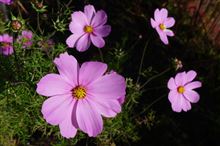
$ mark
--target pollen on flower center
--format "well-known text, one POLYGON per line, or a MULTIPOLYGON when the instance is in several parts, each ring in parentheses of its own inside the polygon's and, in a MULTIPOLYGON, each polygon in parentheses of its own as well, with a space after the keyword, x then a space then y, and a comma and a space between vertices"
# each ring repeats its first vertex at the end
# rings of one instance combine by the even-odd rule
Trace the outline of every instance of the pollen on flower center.
POLYGON ((9 45, 9 43, 5 42, 1 43, 1 46, 4 47, 8 47, 9 45))
POLYGON ((159 26, 161 30, 165 30, 166 28, 167 27, 163 24, 160 24, 159 26))
POLYGON ((93 31, 93 27, 89 25, 84 27, 84 31, 87 33, 92 33, 93 31))
POLYGON ((79 86, 75 87, 72 91, 73 98, 74 97, 78 99, 82 99, 86 97, 86 89, 85 88, 81 86, 79 86))
POLYGON ((182 92, 183 94, 185 90, 183 86, 179 86, 177 89, 178 93, 182 94, 182 92))

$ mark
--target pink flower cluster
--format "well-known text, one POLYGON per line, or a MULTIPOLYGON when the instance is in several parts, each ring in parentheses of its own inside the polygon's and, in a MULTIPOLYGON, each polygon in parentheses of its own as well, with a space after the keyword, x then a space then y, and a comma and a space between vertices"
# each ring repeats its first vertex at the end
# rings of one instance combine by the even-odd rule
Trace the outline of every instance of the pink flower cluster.
POLYGON ((28 48, 32 46, 32 41, 33 35, 32 31, 27 30, 23 30, 20 36, 18 36, 17 42, 22 45, 22 48, 28 48))
POLYGON ((14 52, 13 47, 13 37, 8 35, 9 34, 2 34, 4 35, 0 35, 0 53, 7 56, 12 54, 14 52))
POLYGON ((13 0, 0 0, 0 4, 1 3, 9 5, 12 4, 13 0))

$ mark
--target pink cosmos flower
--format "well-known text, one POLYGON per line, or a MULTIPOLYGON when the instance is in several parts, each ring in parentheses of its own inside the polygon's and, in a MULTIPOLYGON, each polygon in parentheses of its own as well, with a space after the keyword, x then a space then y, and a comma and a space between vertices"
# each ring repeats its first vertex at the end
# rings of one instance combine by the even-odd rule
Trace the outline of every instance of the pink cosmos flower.
POLYGON ((12 44, 13 42, 13 37, 12 37, 7 34, 2 34, 4 35, 0 35, 0 53, 7 56, 12 54, 14 52, 12 44))
POLYGON ((198 93, 193 90, 194 89, 201 87, 201 85, 202 85, 200 81, 193 81, 197 74, 195 71, 191 70, 192 71, 178 73, 175 77, 176 78, 171 77, 167 85, 170 90, 168 97, 169 101, 170 101, 172 106, 172 110, 176 112, 181 112, 182 110, 186 112, 187 111, 191 109, 191 104, 189 103, 196 103, 199 101, 200 97, 198 93))
POLYGON ((96 47, 100 48, 104 47, 105 43, 104 39, 102 38, 108 36, 111 31, 111 26, 105 24, 107 21, 107 16, 105 12, 106 11, 100 10, 96 12, 93 6, 91 5, 86 5, 84 8, 84 13, 80 11, 74 12, 71 16, 72 20, 69 26, 70 30, 73 34, 68 37, 66 41, 66 44, 71 48, 77 47, 75 48, 80 52, 86 51, 89 47, 91 43, 92 42, 96 47))
POLYGON ((11 4, 13 0, 0 0, 0 3, 3 3, 9 5, 11 4))
POLYGON ((19 36, 18 37, 17 41, 22 44, 22 48, 27 48, 31 46, 32 44, 32 39, 33 35, 32 31, 27 30, 23 30, 21 35, 19 36))
POLYGON ((168 13, 167 9, 163 8, 161 10, 157 9, 155 10, 154 15, 154 19, 151 18, 151 26, 156 29, 156 30, 158 33, 160 37, 160 38, 164 44, 168 44, 169 43, 168 40, 167 36, 172 36, 170 37, 174 36, 174 35, 173 31, 168 28, 172 27, 175 23, 175 19, 172 17, 168 17, 168 13))
POLYGON ((59 74, 48 74, 41 79, 37 85, 37 93, 41 95, 50 97, 44 102, 41 110, 44 118, 50 124, 55 125, 59 125, 60 131, 62 136, 69 138, 76 136, 77 129, 80 129, 84 132, 93 137, 98 135, 102 131, 103 127, 103 123, 102 116, 107 117, 115 117, 121 110, 121 102, 123 102, 125 97, 125 89, 126 87, 124 78, 115 72, 105 73, 107 69, 107 65, 103 63, 91 61, 83 63, 80 68, 77 61, 74 57, 65 53, 60 55, 60 57, 55 59, 54 62, 57 67, 59 74))

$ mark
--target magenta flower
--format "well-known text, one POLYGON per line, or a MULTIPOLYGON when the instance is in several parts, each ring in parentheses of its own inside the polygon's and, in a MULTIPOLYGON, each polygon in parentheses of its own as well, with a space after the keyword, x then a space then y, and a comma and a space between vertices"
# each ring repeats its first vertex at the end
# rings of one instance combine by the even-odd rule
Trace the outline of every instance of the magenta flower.
POLYGON ((14 52, 12 44, 13 44, 13 37, 12 37, 7 34, 2 34, 4 35, 0 35, 0 53, 7 56, 12 54, 14 52))
POLYGON ((189 103, 196 103, 199 101, 200 97, 198 93, 193 90, 194 89, 201 87, 201 82, 199 81, 191 81, 196 77, 197 73, 195 71, 191 70, 192 71, 178 73, 175 77, 176 78, 171 77, 167 85, 170 90, 168 97, 168 98, 171 103, 173 111, 178 112, 185 111, 185 112, 191 109, 191 104, 189 103))
POLYGON ((27 48, 31 46, 32 46, 32 41, 33 33, 31 31, 27 30, 23 30, 21 35, 19 36, 18 37, 17 41, 22 44, 22 48, 27 48))
POLYGON ((60 131, 62 136, 68 138, 74 137, 76 135, 77 129, 81 129, 84 132, 93 137, 98 135, 102 131, 103 127, 103 123, 102 116, 107 117, 115 117, 121 110, 121 106, 120 102, 123 102, 125 97, 125 89, 126 87, 124 78, 118 74, 114 72, 106 73, 107 65, 103 63, 99 62, 85 62, 79 68, 77 61, 74 57, 65 53, 60 55, 60 57, 55 59, 54 62, 57 67, 59 74, 54 74, 52 73, 45 76, 41 79, 37 85, 37 93, 41 95, 51 97, 44 102, 41 110, 44 118, 50 124, 55 125, 59 125, 60 131))
POLYGON ((161 40, 164 44, 168 44, 169 43, 168 40, 167 36, 172 36, 170 37, 174 36, 174 35, 173 31, 168 28, 172 27, 175 23, 175 19, 172 17, 168 17, 168 13, 167 9, 163 8, 161 10, 157 9, 155 10, 154 15, 154 19, 151 18, 151 25, 154 29, 155 28, 159 35, 161 40))
POLYGON ((13 0, 0 0, 0 4, 1 3, 9 5, 11 4, 13 0))
POLYGON ((80 11, 74 12, 71 16, 72 20, 69 26, 70 30, 73 34, 68 37, 66 41, 66 44, 71 48, 77 47, 75 48, 80 52, 86 51, 89 47, 91 43, 92 42, 96 47, 100 48, 104 47, 105 43, 104 39, 102 38, 108 36, 111 31, 111 26, 105 24, 107 21, 107 16, 105 12, 106 11, 100 10, 96 12, 93 6, 91 5, 86 5, 84 8, 84 13, 80 11))

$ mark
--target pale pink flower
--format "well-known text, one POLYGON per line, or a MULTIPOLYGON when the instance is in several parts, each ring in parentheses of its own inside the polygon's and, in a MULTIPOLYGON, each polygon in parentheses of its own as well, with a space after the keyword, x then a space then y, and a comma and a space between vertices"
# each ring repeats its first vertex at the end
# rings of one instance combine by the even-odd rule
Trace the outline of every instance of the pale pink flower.
POLYGON ((154 19, 151 18, 151 26, 156 29, 156 30, 158 33, 160 37, 160 38, 164 44, 168 44, 169 43, 168 40, 167 36, 172 36, 170 37, 174 36, 174 35, 173 31, 168 28, 172 27, 175 23, 175 19, 172 17, 168 17, 168 13, 167 9, 163 8, 161 10, 157 9, 155 10, 154 15, 154 19))
POLYGON ((12 0, 0 0, 0 4, 1 3, 9 5, 14 1, 12 0))
POLYGON ((10 55, 14 52, 13 47, 13 37, 8 35, 9 34, 2 34, 4 35, 0 35, 0 54, 6 55, 6 56, 10 55))
POLYGON ((168 97, 169 101, 171 102, 172 110, 176 112, 181 112, 182 110, 186 112, 187 111, 191 109, 191 103, 196 103, 199 101, 200 97, 200 96, 197 92, 192 89, 195 89, 201 87, 202 85, 200 81, 193 81, 197 74, 195 71, 191 70, 192 71, 185 72, 181 72, 176 75, 175 78, 171 77, 167 85, 170 90, 168 97))
POLYGON ((32 31, 27 30, 23 30, 21 35, 20 36, 19 35, 17 40, 20 44, 21 42, 22 48, 28 48, 32 46, 32 41, 33 35, 32 31))
POLYGON ((86 5, 84 8, 84 13, 81 11, 74 12, 71 16, 72 20, 69 26, 69 29, 73 34, 68 37, 66 41, 67 46, 71 48, 77 47, 76 48, 77 50, 81 52, 86 51, 89 47, 91 43, 92 42, 96 47, 100 48, 104 47, 105 43, 104 39, 102 38, 108 36, 111 31, 111 26, 107 25, 105 25, 107 21, 107 16, 105 12, 106 11, 100 10, 96 12, 93 6, 91 5, 86 5))
POLYGON ((101 133, 103 127, 103 123, 102 116, 107 117, 115 117, 117 113, 121 112, 121 106, 120 102, 123 102, 125 97, 125 90, 126 86, 124 78, 115 72, 106 73, 107 65, 103 63, 92 61, 83 63, 80 68, 77 61, 74 57, 65 53, 60 55, 60 57, 55 59, 54 62, 57 67, 59 74, 53 74, 55 73, 48 74, 41 79, 37 85, 37 93, 41 95, 50 97, 44 102, 41 110, 44 118, 50 124, 55 125, 59 125, 60 131, 62 136, 69 138, 76 136, 77 129, 79 129, 86 133, 90 136, 94 137, 101 133))

